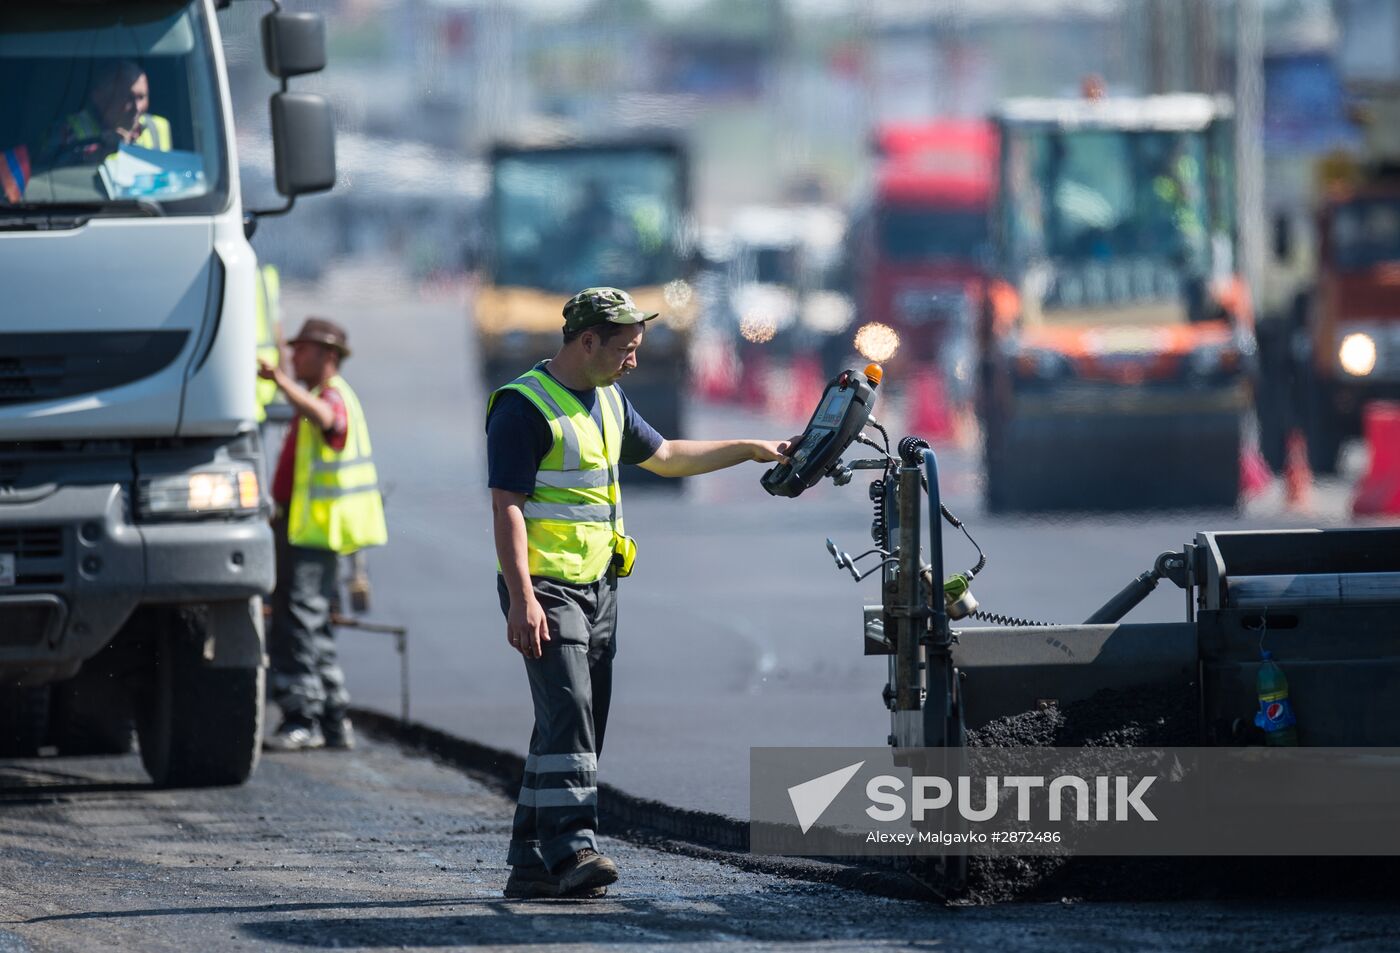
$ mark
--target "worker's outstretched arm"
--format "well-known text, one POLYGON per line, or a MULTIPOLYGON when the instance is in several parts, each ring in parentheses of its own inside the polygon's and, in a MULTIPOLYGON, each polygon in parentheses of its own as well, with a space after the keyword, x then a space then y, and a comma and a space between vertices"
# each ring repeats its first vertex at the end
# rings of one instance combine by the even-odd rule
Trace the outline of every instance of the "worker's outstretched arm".
POLYGON ((279 366, 259 359, 259 377, 274 381, 278 387, 297 411, 323 431, 329 431, 335 424, 335 412, 329 402, 313 394, 279 366))
POLYGON ((507 624, 507 637, 510 644, 528 658, 541 658, 542 644, 550 640, 545 613, 535 596, 528 569, 528 546, 523 508, 527 495, 493 488, 491 492, 495 546, 510 602, 507 624))
POLYGON ((689 440, 665 440, 650 458, 640 464, 644 469, 664 477, 680 477, 697 475, 734 466, 745 461, 778 462, 786 459, 784 454, 794 439, 787 441, 750 440, 746 439, 711 441, 689 440))

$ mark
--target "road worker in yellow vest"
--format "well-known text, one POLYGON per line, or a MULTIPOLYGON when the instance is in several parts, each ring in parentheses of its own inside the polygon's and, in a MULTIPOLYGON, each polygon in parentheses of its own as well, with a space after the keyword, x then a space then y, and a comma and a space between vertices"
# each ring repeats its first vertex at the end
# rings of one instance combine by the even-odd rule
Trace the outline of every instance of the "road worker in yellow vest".
POLYGON ((486 428, 499 600, 507 619, 506 640, 523 657, 534 709, 534 726, 507 857, 512 869, 504 889, 506 897, 597 897, 619 877, 616 865, 598 851, 596 773, 609 711, 618 577, 630 574, 638 551, 624 529, 619 466, 633 463, 665 478, 697 475, 750 461, 773 462, 784 459, 785 442, 751 439, 710 441, 665 439, 630 404, 619 383, 636 366, 646 324, 658 315, 640 310, 623 290, 601 287, 581 290, 564 306, 563 344, 553 359, 541 362, 490 396, 486 428))
POLYGON ((90 85, 88 101, 84 109, 67 116, 52 129, 40 154, 40 165, 62 165, 101 161, 125 144, 160 151, 170 151, 173 147, 170 123, 163 117, 150 113, 150 84, 144 69, 133 61, 121 60, 97 70, 90 85))
POLYGON ((333 321, 312 317, 290 341, 292 377, 278 365, 260 360, 259 376, 275 382, 299 416, 284 444, 271 486, 275 510, 273 526, 277 541, 277 578, 268 643, 270 661, 269 694, 282 710, 282 723, 265 745, 274 750, 301 750, 320 747, 347 748, 354 746, 344 676, 337 662, 330 612, 338 590, 338 557, 387 542, 387 532, 366 419, 355 393, 340 374, 341 363, 351 355, 345 330, 333 321))

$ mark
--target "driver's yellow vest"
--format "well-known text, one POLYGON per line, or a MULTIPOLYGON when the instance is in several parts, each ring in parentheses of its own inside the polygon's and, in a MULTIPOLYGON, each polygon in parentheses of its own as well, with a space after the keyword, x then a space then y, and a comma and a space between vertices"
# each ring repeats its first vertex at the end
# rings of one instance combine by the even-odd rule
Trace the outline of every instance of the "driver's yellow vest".
MULTIPOLYGON (((168 121, 163 117, 148 113, 141 117, 143 128, 142 134, 135 139, 133 144, 143 148, 160 151, 170 151, 172 147, 171 127, 168 121)), ((104 131, 97 119, 93 116, 90 110, 87 109, 67 116, 65 122, 72 141, 77 142, 100 138, 104 131)))
POLYGON ((299 420, 291 497, 288 510, 288 541, 295 546, 333 551, 342 555, 387 542, 387 531, 367 425, 356 395, 339 374, 312 393, 319 396, 325 386, 336 390, 346 404, 348 429, 345 447, 339 453, 328 446, 319 428, 305 417, 299 420))
POLYGON ((554 442, 538 468, 535 485, 524 504, 530 574, 580 584, 596 582, 606 575, 614 557, 615 539, 624 536, 618 472, 624 422, 622 397, 615 385, 597 389, 602 431, 575 396, 538 367, 492 394, 487 411, 503 390, 514 390, 525 396, 547 420, 554 442))

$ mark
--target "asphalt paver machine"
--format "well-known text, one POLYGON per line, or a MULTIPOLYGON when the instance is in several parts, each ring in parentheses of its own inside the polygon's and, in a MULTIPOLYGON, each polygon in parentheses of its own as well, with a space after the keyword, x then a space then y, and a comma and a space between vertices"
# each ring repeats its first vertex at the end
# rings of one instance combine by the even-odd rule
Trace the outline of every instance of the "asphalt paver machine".
MULTIPOLYGON (((788 461, 764 473, 762 483, 772 495, 794 497, 824 478, 847 485, 859 470, 871 470, 872 548, 854 557, 826 540, 838 568, 858 580, 880 572, 882 603, 864 608, 864 652, 889 657, 889 681, 883 693, 893 726, 887 742, 897 749, 963 748, 971 728, 1050 705, 1065 707, 1107 691, 1148 693, 1196 706, 1197 746, 1232 746, 1264 743, 1252 717, 1257 709, 1256 678, 1264 645, 1286 670, 1303 746, 1400 746, 1400 721, 1390 715, 1400 675, 1400 527, 1199 532, 1178 551, 1165 552, 1080 625, 1047 625, 992 614, 979 608, 969 586, 987 562, 967 528, 940 500, 937 455, 920 437, 906 436, 894 446, 872 412, 882 371, 873 364, 863 371, 845 370, 832 380, 788 461), (1164 579, 1184 590, 1184 621, 1164 623, 1121 622, 1164 579), (976 564, 963 572, 947 571, 942 525, 960 530, 978 554, 976 564), (841 459, 856 443, 875 452, 869 459, 841 459)), ((958 858, 942 874, 957 878, 958 858)))

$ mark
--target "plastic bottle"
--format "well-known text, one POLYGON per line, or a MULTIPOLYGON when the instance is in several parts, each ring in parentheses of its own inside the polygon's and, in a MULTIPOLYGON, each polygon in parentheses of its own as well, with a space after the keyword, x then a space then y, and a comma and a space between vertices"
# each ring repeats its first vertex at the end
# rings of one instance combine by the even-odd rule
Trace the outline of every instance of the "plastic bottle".
POLYGON ((1262 663, 1258 670, 1256 684, 1260 710, 1255 716, 1255 725, 1264 730, 1266 744, 1272 746, 1299 746, 1295 715, 1290 704, 1287 680, 1282 670, 1272 659, 1272 653, 1265 649, 1261 654, 1262 663))

